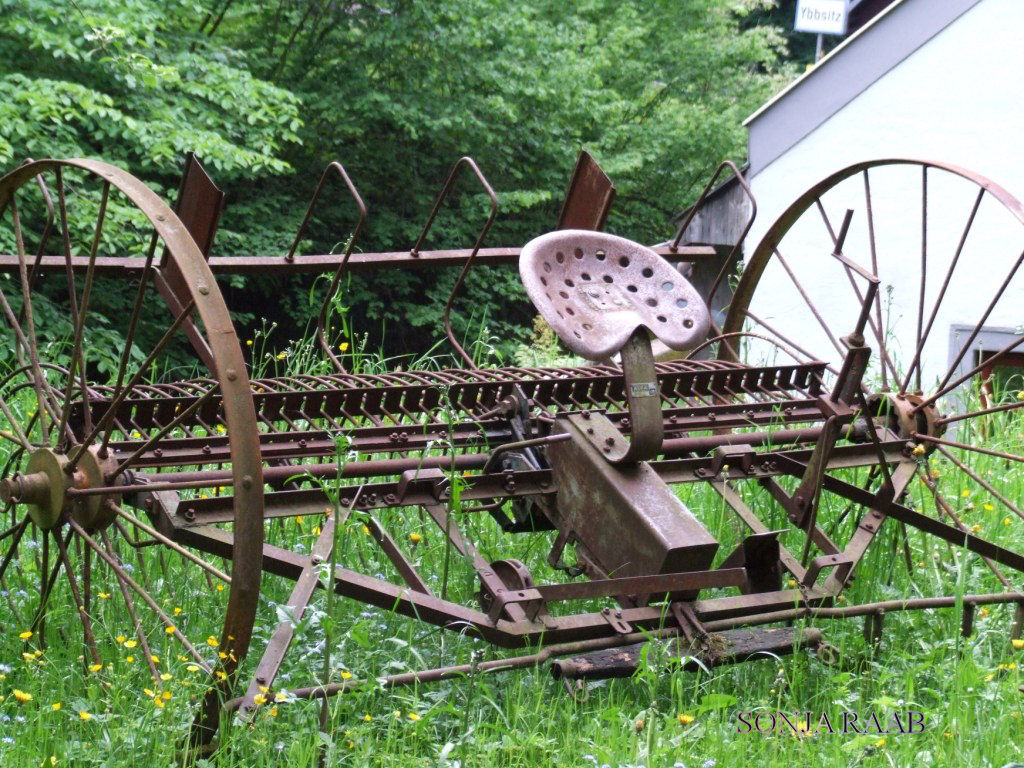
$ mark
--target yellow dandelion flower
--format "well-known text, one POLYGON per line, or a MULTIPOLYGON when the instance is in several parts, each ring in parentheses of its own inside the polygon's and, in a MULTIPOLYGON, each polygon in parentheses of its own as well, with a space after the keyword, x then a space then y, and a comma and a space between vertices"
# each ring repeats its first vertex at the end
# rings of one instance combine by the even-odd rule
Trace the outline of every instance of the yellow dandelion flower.
POLYGON ((170 700, 172 697, 171 691, 167 690, 164 690, 161 695, 164 700, 170 700))
POLYGON ((153 699, 155 707, 163 709, 165 705, 164 701, 160 698, 155 698, 153 699))
POLYGON ((253 344, 253 340, 251 339, 249 339, 245 341, 246 345, 246 346, 251 347, 253 344))
POLYGON ((887 741, 885 737, 882 737, 875 742, 875 746, 878 747, 884 747, 887 741))
POLYGON ((349 347, 349 343, 347 342, 343 342, 339 345, 339 349, 342 353, 343 352, 347 351, 349 347))
POLYGON ((131 649, 137 646, 137 642, 134 640, 127 640, 123 643, 125 648, 130 649, 131 649))
POLYGON ((13 694, 16 700, 20 703, 26 703, 32 700, 33 697, 32 694, 26 692, 19 689, 14 689, 13 694))
POLYGON ((186 671, 193 673, 198 672, 200 668, 196 665, 195 664, 191 664, 186 667, 186 671))
POLYGON ((93 664, 88 666, 88 668, 90 672, 97 672, 101 670, 102 668, 102 664, 93 664))
POLYGON ((214 648, 219 647, 219 641, 214 635, 209 635, 206 641, 208 645, 214 648))
POLYGON ((300 515, 295 517, 295 522, 300 525, 302 524, 304 520, 303 516, 300 515))
POLYGON ((983 618, 989 615, 989 610, 985 607, 981 607, 979 611, 979 616, 983 618))
POLYGON ((366 535, 370 535, 370 530, 368 526, 364 524, 363 526, 362 524, 362 532, 366 535))
POLYGON ((364 721, 368 723, 373 721, 372 720, 372 716, 368 713, 364 715, 364 721))
POLYGON ((285 360, 287 357, 287 353, 283 352, 276 354, 276 359, 279 360, 285 360))
POLYGON ((222 651, 218 651, 218 657, 221 659, 226 659, 228 658, 228 654, 222 651))
POLYGON ((912 450, 912 455, 923 455, 926 450, 924 444, 917 443, 912 450))
POLYGON ((1024 390, 1018 392, 1016 396, 1018 400, 1024 400, 1024 390))
POLYGON ((25 631, 19 634, 19 638, 23 640, 27 640, 31 638, 34 634, 30 631, 25 631))
POLYGON ((155 692, 151 689, 147 688, 144 688, 143 691, 146 696, 151 698, 155 696, 155 692))
POLYGON ((134 656, 129 655, 129 656, 124 657, 126 658, 124 659, 126 663, 133 663, 135 659, 134 656))
POLYGON ((82 710, 78 713, 81 720, 88 721, 93 718, 92 714, 85 710, 82 710))
POLYGON ((963 489, 961 493, 961 497, 963 498, 967 498, 971 495, 971 491, 968 489, 963 489))
POLYGON ((947 731, 943 733, 944 737, 948 739, 952 739, 953 738, 953 734, 951 732, 947 731))
POLYGON ((933 480, 938 479, 942 476, 938 469, 930 469, 929 475, 933 480))
POLYGON ((678 714, 677 719, 681 725, 686 726, 694 722, 695 717, 689 714, 678 714))
POLYGON ((1002 522, 1004 526, 1010 526, 1012 521, 1011 522, 1011 518, 1007 516, 1007 517, 1004 518, 1002 522))
POLYGON ((154 664, 158 664, 160 661, 159 657, 155 655, 150 655, 150 659, 154 664))
POLYGON ((110 596, 110 594, 105 592, 98 592, 98 597, 102 599, 108 599, 110 596))
POLYGON ((978 524, 976 524, 971 527, 971 531, 975 533, 979 532, 981 530, 981 526, 978 524))
POLYGON ((1019 650, 1024 649, 1024 639, 1015 638, 1010 641, 1014 649, 1019 650))
POLYGON ((189 659, 187 656, 179 654, 177 658, 180 662, 185 663, 189 661, 189 659))
POLYGON ((225 426, 221 424, 217 424, 219 425, 216 425, 216 431, 221 434, 225 434, 227 430, 225 426))
POLYGON ((118 635, 115 639, 118 644, 122 644, 125 643, 127 638, 123 635, 118 635))
POLYGON ((355 742, 351 740, 350 740, 347 745, 350 750, 355 748, 355 742))
POLYGON ((269 711, 269 715, 272 717, 277 717, 278 713, 278 708, 276 705, 271 707, 269 711))
POLYGON ((54 702, 51 706, 52 710, 55 711, 60 711, 62 707, 62 703, 60 702, 54 702))
POLYGON ((217 671, 216 669, 216 675, 219 680, 226 680, 227 676, 225 672, 222 670, 218 669, 217 671))
POLYGON ((409 533, 409 539, 413 544, 417 544, 421 542, 423 538, 421 534, 417 532, 409 533))
POLYGON ((983 679, 987 682, 991 682, 995 677, 994 673, 990 673, 983 679))
POLYGON ((352 673, 346 670, 342 670, 344 671, 341 671, 340 675, 343 680, 348 680, 352 678, 353 677, 352 673))
POLYGON ((982 508, 986 511, 994 511, 994 508, 995 509, 993 505, 989 503, 983 503, 982 508))
POLYGON ((797 582, 794 578, 790 578, 787 582, 787 586, 791 588, 795 588, 797 586, 797 582))
POLYGON ((170 635, 175 633, 176 631, 176 627, 172 625, 168 625, 170 626, 165 627, 165 633, 170 635))
POLYGON ((37 658, 42 655, 43 651, 38 649, 34 651, 33 652, 33 657, 37 658))
POLYGON ((177 616, 181 615, 183 611, 183 609, 179 607, 175 607, 173 610, 174 615, 177 616))
POLYGON ((401 717, 402 714, 400 710, 394 710, 393 715, 396 719, 401 717))
POLYGON ((408 712, 408 719, 413 722, 418 721, 422 718, 418 713, 414 712, 408 712))
POLYGON ((170 674, 165 672, 160 675, 160 679, 165 682, 170 680, 174 677, 170 674))
POLYGON ((216 591, 224 591, 224 585, 222 584, 217 584, 216 587, 216 591))
POLYGON ((267 701, 267 697, 262 694, 256 694, 253 698, 254 705, 258 707, 264 705, 267 701))

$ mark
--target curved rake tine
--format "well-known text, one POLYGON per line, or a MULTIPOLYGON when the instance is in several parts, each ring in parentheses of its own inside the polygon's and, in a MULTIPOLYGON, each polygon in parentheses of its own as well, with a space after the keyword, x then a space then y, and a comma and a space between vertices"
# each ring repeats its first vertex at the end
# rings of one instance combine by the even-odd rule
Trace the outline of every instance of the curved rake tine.
POLYGON ((336 172, 342 179, 353 199, 359 211, 359 219, 348 241, 344 255, 333 277, 321 307, 317 320, 317 340, 338 373, 345 373, 346 369, 334 353, 326 338, 325 324, 328 308, 335 295, 342 276, 346 270, 348 261, 365 224, 367 216, 367 209, 360 194, 341 163, 334 161, 327 166, 322 174, 295 238, 285 258, 289 263, 294 260, 295 253, 304 234, 318 200, 331 172, 336 172))
POLYGON ((438 197, 424 227, 410 252, 411 256, 418 257, 421 247, 437 215, 443 202, 447 198, 461 168, 468 166, 482 185, 490 201, 491 211, 475 242, 471 253, 467 259, 453 287, 443 313, 443 321, 446 335, 456 351, 471 369, 477 368, 476 364, 456 339, 452 330, 450 319, 451 310, 457 295, 496 217, 499 206, 496 194, 474 160, 467 156, 463 156, 454 164, 438 197))
POLYGON ((713 282, 707 295, 707 303, 710 310, 714 297, 730 266, 735 263, 735 259, 753 224, 757 214, 757 206, 756 199, 748 183, 740 170, 732 161, 726 160, 719 165, 696 202, 691 208, 687 216, 680 226, 675 237, 670 245, 670 249, 673 253, 677 252, 683 235, 704 204, 707 196, 723 171, 728 168, 741 187, 751 206, 750 215, 745 225, 713 282))

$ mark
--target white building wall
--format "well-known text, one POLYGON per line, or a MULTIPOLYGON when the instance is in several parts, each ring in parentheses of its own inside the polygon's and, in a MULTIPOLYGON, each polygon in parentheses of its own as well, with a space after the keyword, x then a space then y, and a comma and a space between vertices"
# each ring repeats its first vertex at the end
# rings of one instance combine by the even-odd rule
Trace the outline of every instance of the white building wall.
MULTIPOLYGON (((760 212, 747 242, 747 258, 770 225, 801 193, 831 173, 858 161, 886 157, 906 157, 945 161, 983 174, 1024 198, 1024 4, 1024 0, 982 0, 751 179, 760 212)), ((921 242, 921 174, 877 171, 870 176, 888 336, 906 363, 913 356, 917 324, 921 242)), ((1024 227, 987 199, 983 204, 925 350, 925 389, 948 368, 952 327, 974 324, 1024 246, 1024 227)), ((783 240, 784 254, 819 305, 828 324, 839 332, 847 333, 857 316, 852 292, 844 274, 833 266, 821 218, 795 229, 792 242, 783 240)), ((976 189, 941 182, 933 172, 929 192, 929 266, 925 287, 927 316, 966 222, 976 189)), ((760 281, 751 310, 817 356, 833 362, 838 355, 811 316, 794 309, 804 304, 788 275, 774 264, 760 281)), ((847 206, 856 212, 845 252, 862 263, 870 264, 862 177, 845 184, 826 204, 836 228, 847 206)), ((1024 324, 1024 276, 1015 279, 985 326, 1013 330, 1024 324)))

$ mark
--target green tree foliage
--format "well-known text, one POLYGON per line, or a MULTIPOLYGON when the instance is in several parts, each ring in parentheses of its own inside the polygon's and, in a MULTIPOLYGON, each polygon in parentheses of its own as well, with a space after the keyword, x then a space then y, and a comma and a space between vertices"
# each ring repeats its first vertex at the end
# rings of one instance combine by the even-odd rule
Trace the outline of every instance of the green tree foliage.
POLYGON ((290 92, 251 75, 241 53, 196 33, 197 3, 186 0, 73 0, 67 3, 44 0, 0 0, 0 161, 6 165, 29 156, 97 156, 124 165, 143 176, 176 174, 183 153, 192 149, 223 174, 282 173, 290 168, 280 155, 284 145, 297 140, 298 102, 290 92))
MULTIPOLYGON (((217 253, 280 254, 288 247, 321 168, 334 159, 343 162, 370 207, 369 225, 360 249, 404 250, 413 244, 449 168, 460 155, 474 156, 500 196, 502 211, 487 244, 519 244, 553 226, 577 151, 586 146, 610 173, 620 194, 608 229, 647 242, 669 236, 668 218, 692 200, 719 159, 743 157, 743 119, 778 85, 786 47, 778 29, 751 23, 751 14, 774 4, 768 0, 526 0, 516 3, 474 0, 347 2, 336 0, 74 0, 67 4, 33 0, 0 0, 0 163, 9 165, 28 155, 92 155, 111 160, 170 190, 183 152, 194 149, 229 193, 217 253)), ((354 327, 380 337, 385 328, 391 348, 425 348, 437 335, 440 313, 456 275, 441 269, 430 273, 389 272, 351 281, 345 297, 354 327)), ((515 278, 481 269, 472 271, 456 320, 460 334, 485 324, 508 350, 528 332, 530 312, 515 278)), ((234 279, 228 291, 238 310, 293 322, 308 314, 308 283, 283 292, 279 281, 234 279)), ((486 215, 486 199, 467 177, 440 215, 424 247, 469 247, 486 215)), ((350 206, 339 191, 326 195, 304 247, 317 252, 340 248, 353 228, 350 206)))

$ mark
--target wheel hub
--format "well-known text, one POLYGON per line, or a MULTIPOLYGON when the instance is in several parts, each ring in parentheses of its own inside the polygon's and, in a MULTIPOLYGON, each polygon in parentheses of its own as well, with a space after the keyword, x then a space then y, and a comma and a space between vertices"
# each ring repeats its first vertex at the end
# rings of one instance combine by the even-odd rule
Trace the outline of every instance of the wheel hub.
POLYGON ((110 496, 92 495, 81 496, 68 494, 71 489, 80 490, 102 486, 105 480, 104 465, 111 463, 102 461, 95 450, 91 448, 83 452, 75 467, 69 471, 71 459, 48 448, 39 448, 29 456, 25 473, 0 481, 0 501, 24 504, 32 521, 43 530, 53 529, 69 517, 88 530, 104 528, 112 522, 116 514, 109 506, 110 496))
MULTIPOLYGON (((922 408, 918 407, 926 400, 922 395, 889 392, 887 393, 876 393, 868 397, 868 406, 878 419, 886 419, 886 426, 902 438, 912 440, 916 434, 938 437, 945 433, 945 426, 938 423, 942 416, 933 402, 922 408)), ((929 442, 925 447, 926 451, 931 452, 935 446, 929 442)))

